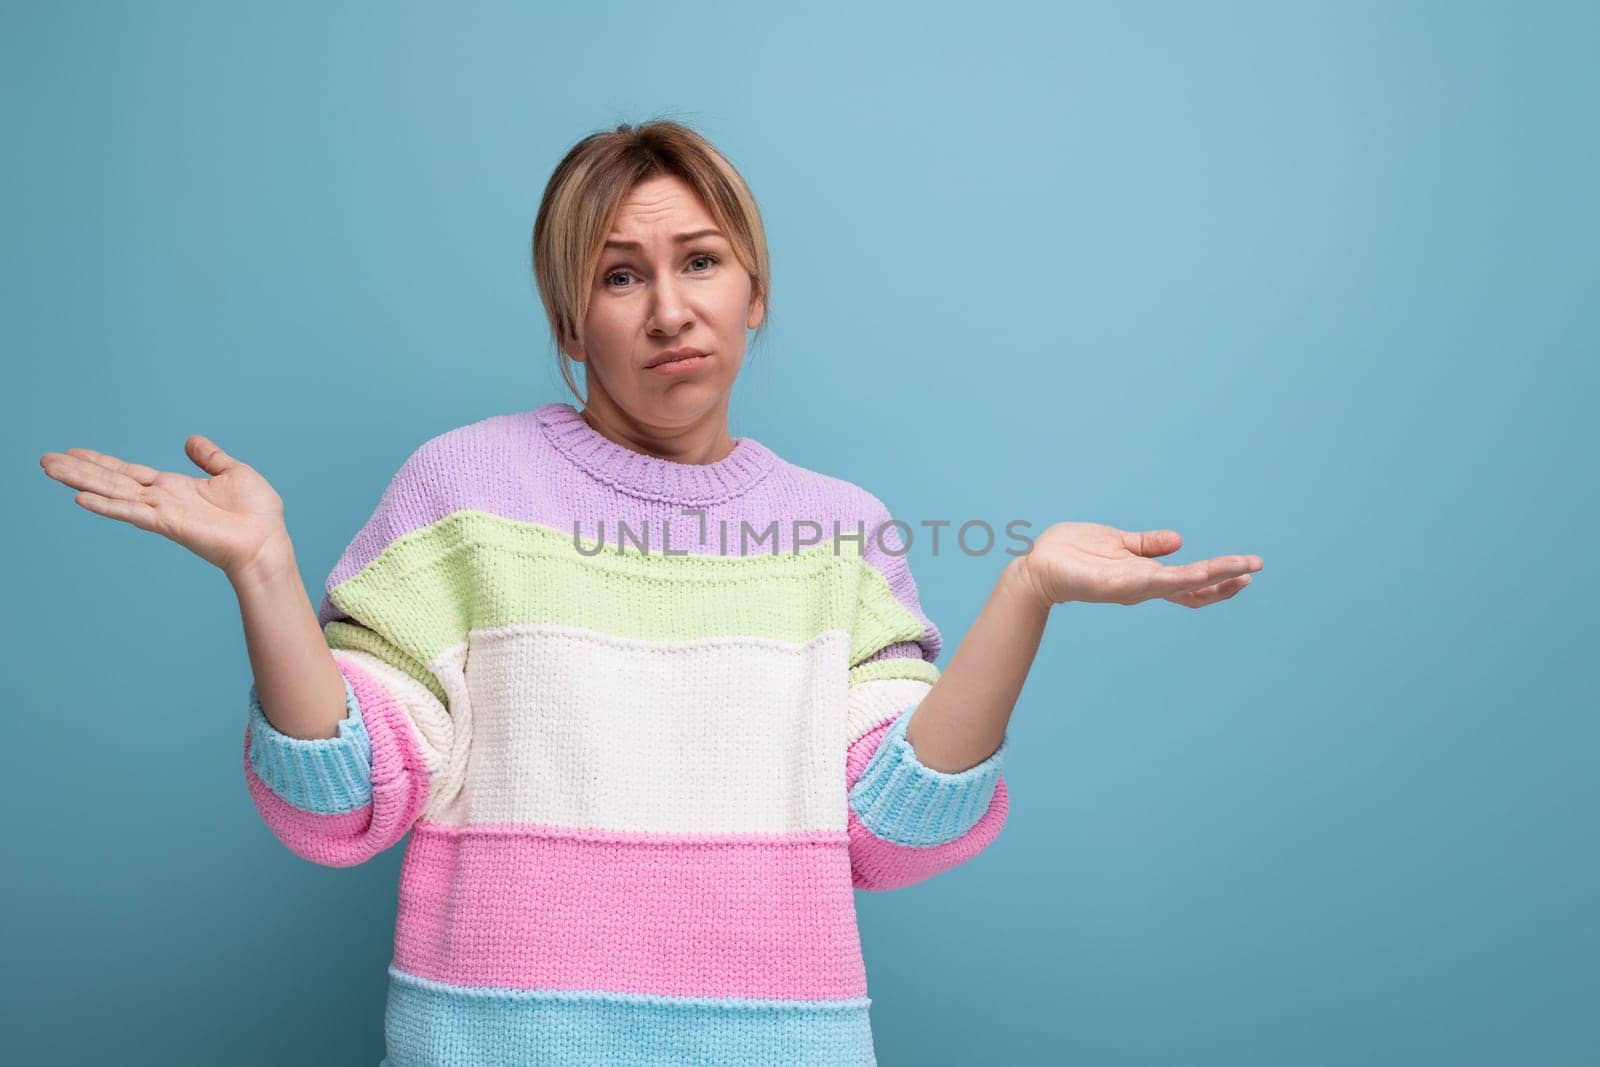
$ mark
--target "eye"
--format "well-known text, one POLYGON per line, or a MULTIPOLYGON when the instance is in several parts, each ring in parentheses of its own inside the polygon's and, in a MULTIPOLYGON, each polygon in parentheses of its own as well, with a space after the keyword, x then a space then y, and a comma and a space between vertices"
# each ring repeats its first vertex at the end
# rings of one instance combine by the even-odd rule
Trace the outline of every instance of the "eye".
MULTIPOLYGON (((706 253, 697 253, 688 261, 692 264, 702 260, 708 260, 710 265, 703 269, 694 272, 696 273, 706 273, 714 266, 720 262, 720 258, 714 254, 706 253)), ((603 281, 606 286, 612 288, 620 287, 613 284, 613 279, 619 277, 631 277, 634 272, 624 269, 619 269, 610 272, 604 276, 603 281)))

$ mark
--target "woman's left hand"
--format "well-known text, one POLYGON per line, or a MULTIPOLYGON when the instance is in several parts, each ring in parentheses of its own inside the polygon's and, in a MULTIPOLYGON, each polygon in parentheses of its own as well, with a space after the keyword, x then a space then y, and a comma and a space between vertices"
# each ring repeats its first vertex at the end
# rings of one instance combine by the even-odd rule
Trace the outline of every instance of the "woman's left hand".
POLYGON ((1188 564, 1166 566, 1153 558, 1175 552, 1182 544, 1181 536, 1174 530, 1130 532, 1095 523, 1063 522, 1051 525, 1038 536, 1029 552, 1015 561, 1030 585, 1050 604, 1079 601, 1130 605, 1158 597, 1195 609, 1230 598, 1251 582, 1250 573, 1263 569, 1262 559, 1254 555, 1230 555, 1188 564))

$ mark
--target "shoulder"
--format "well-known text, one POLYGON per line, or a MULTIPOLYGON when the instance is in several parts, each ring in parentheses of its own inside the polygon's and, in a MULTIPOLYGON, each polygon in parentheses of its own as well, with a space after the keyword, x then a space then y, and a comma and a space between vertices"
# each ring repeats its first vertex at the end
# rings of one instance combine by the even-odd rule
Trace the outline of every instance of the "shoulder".
POLYGON ((525 412, 491 416, 432 435, 413 448, 389 480, 359 539, 369 554, 402 534, 425 527, 463 508, 484 506, 507 471, 526 470, 530 441, 529 420, 525 412))
POLYGON ((888 508, 877 495, 860 485, 845 478, 824 473, 785 460, 780 463, 781 474, 775 481, 774 489, 785 498, 805 502, 818 513, 799 517, 819 519, 844 518, 882 521, 889 516, 888 508))
POLYGON ((513 456, 525 456, 536 440, 529 411, 493 415, 435 434, 414 447, 391 478, 386 497, 392 496, 441 502, 459 499, 465 487, 513 456))
POLYGON ((859 531, 863 536, 862 546, 866 560, 881 569, 893 569, 904 565, 899 557, 905 551, 905 534, 891 510, 880 496, 856 482, 783 461, 780 477, 769 479, 768 492, 772 507, 777 508, 786 519, 810 520, 820 524, 825 536, 832 535, 836 522, 841 535, 859 531))
MULTIPOLYGON (((505 461, 513 451, 527 448, 528 420, 523 413, 492 416, 433 435, 414 447, 390 479, 373 511, 345 549, 326 581, 328 591, 364 570, 399 538, 426 528, 492 493, 496 480, 519 465, 505 461)), ((320 619, 325 623, 336 616, 325 596, 320 619)))

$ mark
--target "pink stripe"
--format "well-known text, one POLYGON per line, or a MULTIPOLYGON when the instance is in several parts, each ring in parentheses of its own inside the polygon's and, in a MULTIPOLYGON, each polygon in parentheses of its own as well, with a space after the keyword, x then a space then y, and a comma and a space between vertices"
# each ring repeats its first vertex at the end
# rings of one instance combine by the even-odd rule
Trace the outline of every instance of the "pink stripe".
POLYGON ((848 837, 837 830, 789 835, 677 835, 574 831, 545 826, 445 827, 421 819, 414 829, 402 868, 394 964, 410 974, 462 986, 586 990, 684 996, 726 996, 795 999, 836 999, 866 995, 866 978, 848 872, 848 837))
MULTIPOLYGON (((949 842, 925 848, 902 845, 876 837, 862 823, 853 810, 848 813, 849 852, 853 885, 862 890, 881 891, 897 889, 923 881, 969 860, 989 845, 1000 832, 1008 812, 1008 791, 1002 774, 997 778, 993 797, 983 816, 966 834, 949 842)), ((847 787, 853 789, 892 723, 887 720, 866 733, 850 746, 847 756, 847 787)))
POLYGON ((426 805, 430 783, 425 761, 404 714, 381 683, 350 662, 341 660, 338 665, 358 698, 363 722, 371 742, 373 765, 372 801, 358 810, 334 815, 312 812, 291 806, 258 777, 249 759, 250 731, 246 729, 244 764, 247 784, 254 804, 271 830, 295 855, 326 866, 345 867, 361 864, 399 841, 426 805))

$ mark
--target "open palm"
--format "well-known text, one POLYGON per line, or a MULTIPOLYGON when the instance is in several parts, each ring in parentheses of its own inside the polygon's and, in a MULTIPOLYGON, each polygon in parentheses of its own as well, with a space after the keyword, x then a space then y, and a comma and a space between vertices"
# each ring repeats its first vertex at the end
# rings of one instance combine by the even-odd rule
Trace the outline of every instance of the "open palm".
POLYGON ((256 562, 265 552, 287 539, 281 498, 264 477, 247 464, 231 457, 203 435, 192 435, 185 441, 185 453, 208 477, 195 477, 156 469, 83 448, 43 454, 39 462, 50 477, 79 490, 74 501, 86 509, 165 536, 232 575, 256 562))
POLYGON ((1198 608, 1230 598, 1250 583, 1250 574, 1263 568, 1259 555, 1229 555, 1181 565, 1164 565, 1153 558, 1171 553, 1181 547, 1182 537, 1173 530, 1130 532, 1099 524, 1078 522, 1054 523, 1039 535, 1023 562, 1030 581, 1051 604, 1073 601, 1133 604, 1158 597, 1183 606, 1198 608))

